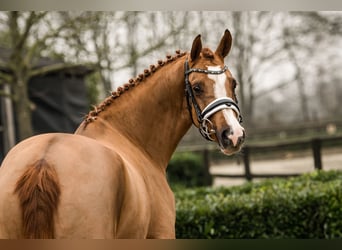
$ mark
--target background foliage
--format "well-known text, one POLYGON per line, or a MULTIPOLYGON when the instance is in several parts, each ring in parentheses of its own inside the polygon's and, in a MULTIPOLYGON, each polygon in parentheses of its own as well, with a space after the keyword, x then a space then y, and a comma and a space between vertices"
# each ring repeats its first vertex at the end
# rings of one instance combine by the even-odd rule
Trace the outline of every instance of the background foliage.
POLYGON ((169 163, 167 169, 167 177, 170 185, 172 186, 195 187, 211 185, 212 183, 212 176, 205 176, 206 171, 202 157, 202 155, 191 152, 184 152, 180 153, 175 153, 169 163))
POLYGON ((239 102, 244 116, 245 127, 253 127, 263 125, 285 123, 291 124, 299 118, 303 121, 311 121, 319 119, 330 119, 341 113, 339 102, 342 95, 341 81, 342 77, 340 69, 341 57, 342 12, 276 12, 254 11, 235 12, 225 11, 168 11, 164 12, 152 11, 115 11, 111 12, 57 11, 1 11, 0 16, 0 46, 10 49, 9 61, 5 63, 0 60, 0 66, 12 70, 11 76, 0 74, 0 85, 9 84, 11 89, 10 93, 0 93, 11 98, 16 104, 16 112, 19 123, 19 137, 23 139, 33 134, 30 124, 31 106, 26 93, 28 80, 35 75, 47 72, 52 69, 45 68, 38 71, 33 67, 39 57, 49 57, 63 59, 62 68, 69 64, 92 64, 98 71, 98 91, 102 93, 101 97, 107 96, 109 91, 133 77, 161 57, 178 49, 188 51, 196 34, 202 34, 204 45, 214 49, 223 32, 228 27, 231 31, 234 39, 232 50, 227 60, 228 65, 239 84, 238 93, 239 102))
POLYGON ((183 189, 175 190, 177 211, 176 232, 177 238, 205 239, 222 238, 236 238, 240 239, 259 238, 263 239, 278 238, 286 239, 301 238, 308 238, 312 239, 321 238, 342 238, 342 171, 321 172, 317 171, 302 176, 288 179, 276 179, 234 187, 183 189))

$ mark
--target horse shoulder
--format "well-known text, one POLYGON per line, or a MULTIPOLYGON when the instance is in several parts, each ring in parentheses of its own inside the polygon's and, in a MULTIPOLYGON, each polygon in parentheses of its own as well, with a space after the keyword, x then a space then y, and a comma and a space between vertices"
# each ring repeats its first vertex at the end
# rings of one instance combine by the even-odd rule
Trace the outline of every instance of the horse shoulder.
POLYGON ((142 156, 140 162, 125 162, 124 175, 125 180, 124 187, 124 197, 119 220, 117 237, 122 238, 175 238, 175 233, 174 229, 175 223, 175 205, 174 196, 166 180, 165 175, 158 167, 153 165, 153 163, 148 161, 142 156), (132 224, 136 225, 133 229, 132 224))

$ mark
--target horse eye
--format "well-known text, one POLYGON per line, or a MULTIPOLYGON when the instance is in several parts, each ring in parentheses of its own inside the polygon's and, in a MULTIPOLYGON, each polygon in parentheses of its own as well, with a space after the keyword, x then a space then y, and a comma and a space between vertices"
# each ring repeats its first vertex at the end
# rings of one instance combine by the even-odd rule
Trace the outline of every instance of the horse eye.
POLYGON ((196 94, 200 94, 202 91, 202 89, 200 85, 198 84, 197 84, 193 86, 193 89, 196 94))

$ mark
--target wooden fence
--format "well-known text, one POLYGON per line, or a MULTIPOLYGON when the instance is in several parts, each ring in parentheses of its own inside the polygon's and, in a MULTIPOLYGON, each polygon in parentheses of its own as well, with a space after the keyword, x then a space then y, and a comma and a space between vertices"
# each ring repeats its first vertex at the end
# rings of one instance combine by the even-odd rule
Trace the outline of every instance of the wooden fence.
MULTIPOLYGON (((342 143, 342 136, 337 137, 321 138, 316 138, 308 140, 305 140, 288 143, 281 143, 270 145, 260 145, 248 146, 248 145, 243 148, 242 155, 244 167, 244 174, 213 174, 212 177, 235 178, 243 178, 250 181, 256 178, 286 177, 296 176, 300 174, 297 173, 275 174, 256 174, 252 173, 251 168, 251 163, 250 156, 254 153, 260 153, 270 151, 278 151, 285 150, 289 148, 295 148, 306 149, 311 148, 314 166, 315 169, 323 169, 322 156, 321 148, 325 145, 332 145, 336 144, 341 145, 342 143)), ((207 172, 209 173, 210 164, 209 155, 209 150, 205 149, 203 152, 204 162, 207 172)), ((341 152, 342 155, 342 149, 341 152)))

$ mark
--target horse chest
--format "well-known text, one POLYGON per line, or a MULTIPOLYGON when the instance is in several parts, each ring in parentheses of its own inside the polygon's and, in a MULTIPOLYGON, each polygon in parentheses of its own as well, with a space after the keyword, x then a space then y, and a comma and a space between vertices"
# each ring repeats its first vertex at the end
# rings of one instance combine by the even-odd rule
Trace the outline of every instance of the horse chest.
POLYGON ((162 178, 156 176, 152 173, 148 176, 144 176, 133 171, 129 171, 126 175, 125 189, 124 190, 125 193, 118 222, 117 233, 117 238, 129 238, 133 237, 142 238, 174 238, 175 212, 174 197, 166 181, 166 179, 161 181, 162 178))

